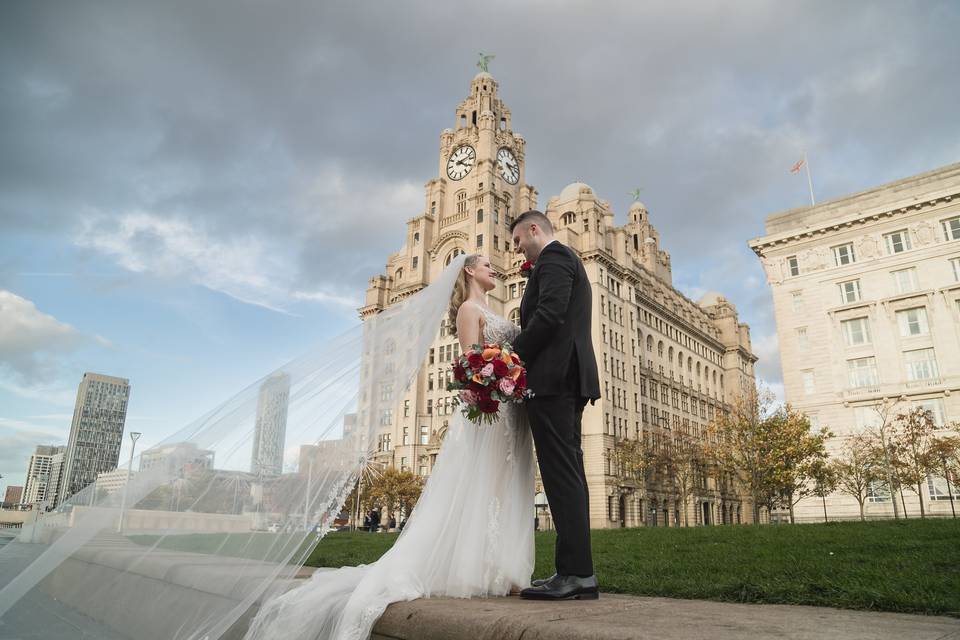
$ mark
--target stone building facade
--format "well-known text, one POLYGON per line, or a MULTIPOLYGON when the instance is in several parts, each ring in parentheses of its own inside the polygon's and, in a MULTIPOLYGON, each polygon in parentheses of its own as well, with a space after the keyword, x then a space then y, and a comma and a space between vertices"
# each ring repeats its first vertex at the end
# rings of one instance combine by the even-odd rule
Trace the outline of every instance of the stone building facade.
MULTIPOLYGON (((593 290, 593 339, 603 386, 601 400, 585 409, 583 420, 583 445, 593 528, 749 521, 752 510, 740 493, 709 480, 688 499, 686 518, 682 518, 681 502, 668 488, 644 490, 628 485, 617 474, 614 451, 621 440, 646 438, 650 441, 699 436, 716 413, 725 411, 742 388, 753 386, 755 357, 751 350, 749 328, 739 321, 735 307, 716 292, 695 303, 672 287, 671 262, 643 204, 634 202, 625 225, 617 227, 611 207, 586 184, 576 182, 548 201, 545 212, 555 227, 558 239, 578 252, 584 262, 593 290)), ((512 130, 510 111, 498 96, 498 84, 490 74, 483 71, 472 80, 468 97, 455 108, 455 128, 441 132, 437 176, 425 184, 424 212, 409 220, 403 249, 388 257, 384 274, 371 278, 360 317, 368 317, 427 286, 459 253, 481 253, 488 256, 501 278, 487 300, 491 308, 517 323, 526 279, 518 271, 524 257, 512 251, 509 224, 517 214, 537 206, 537 191, 525 181, 525 139, 512 130)), ((415 383, 393 412, 385 416, 376 446, 378 461, 428 476, 455 408, 446 387, 459 346, 445 322, 415 383)))
MULTIPOLYGON (((916 405, 929 409, 939 425, 960 418, 960 244, 960 162, 811 207, 799 208, 768 216, 765 235, 750 241, 766 272, 773 294, 786 401, 809 415, 813 427, 828 426, 836 436, 828 445, 835 452, 849 435, 877 426, 883 402, 904 410, 916 405)), ((950 513, 945 479, 931 476, 924 490, 928 513, 950 513)), ((886 517, 894 514, 887 490, 879 485, 872 488, 866 506, 866 517, 886 517)), ((828 510, 835 517, 859 518, 859 507, 854 498, 837 493, 826 501, 828 510)), ((823 519, 820 498, 801 502, 796 511, 799 520, 823 519)), ((908 491, 904 494, 908 514, 920 514, 916 496, 908 491)))

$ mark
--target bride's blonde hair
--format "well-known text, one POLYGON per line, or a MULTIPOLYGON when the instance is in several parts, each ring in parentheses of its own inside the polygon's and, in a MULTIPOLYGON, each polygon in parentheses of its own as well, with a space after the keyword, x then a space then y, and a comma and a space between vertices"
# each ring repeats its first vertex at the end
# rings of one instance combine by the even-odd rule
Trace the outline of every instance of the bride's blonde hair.
POLYGON ((456 324, 458 311, 460 307, 467 298, 469 291, 469 280, 470 276, 466 273, 466 268, 475 266, 480 256, 479 254, 472 254, 467 256, 461 269, 453 288, 448 313, 448 319, 450 331, 453 336, 457 337, 457 328, 456 324))

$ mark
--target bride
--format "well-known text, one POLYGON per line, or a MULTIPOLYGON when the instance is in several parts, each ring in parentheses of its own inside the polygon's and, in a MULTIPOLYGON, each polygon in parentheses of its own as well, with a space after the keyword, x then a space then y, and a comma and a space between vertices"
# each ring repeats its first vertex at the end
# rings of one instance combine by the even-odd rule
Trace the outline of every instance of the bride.
MULTIPOLYGON (((534 562, 532 499, 534 492, 534 466, 531 435, 524 408, 512 403, 501 403, 499 421, 478 427, 457 412, 450 425, 432 472, 413 513, 392 548, 373 564, 318 571, 306 582, 264 604, 251 624, 246 639, 364 639, 370 636, 373 625, 390 603, 431 596, 470 597, 503 596, 530 583, 534 562)), ((450 299, 449 316, 463 351, 478 343, 512 341, 520 329, 486 306, 486 293, 495 287, 495 272, 486 256, 466 256, 450 299)))

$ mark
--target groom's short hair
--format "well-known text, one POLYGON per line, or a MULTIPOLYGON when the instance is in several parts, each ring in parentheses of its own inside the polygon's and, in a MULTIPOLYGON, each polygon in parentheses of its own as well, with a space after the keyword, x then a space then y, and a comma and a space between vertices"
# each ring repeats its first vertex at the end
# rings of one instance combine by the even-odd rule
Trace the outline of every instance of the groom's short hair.
POLYGON ((517 217, 509 226, 511 234, 518 225, 528 225, 533 223, 537 224, 540 228, 548 234, 552 235, 554 231, 553 226, 545 214, 537 210, 528 210, 517 217))

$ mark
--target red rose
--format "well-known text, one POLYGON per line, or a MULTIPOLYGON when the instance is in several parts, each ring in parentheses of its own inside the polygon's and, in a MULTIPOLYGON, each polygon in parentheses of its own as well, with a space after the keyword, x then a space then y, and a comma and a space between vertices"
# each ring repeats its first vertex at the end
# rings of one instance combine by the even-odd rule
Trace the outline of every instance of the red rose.
POLYGON ((475 352, 471 352, 468 356, 468 361, 472 369, 479 370, 486 364, 481 354, 475 352))
POLYGON ((529 261, 525 261, 520 267, 520 273, 525 277, 529 277, 532 271, 533 267, 533 263, 529 261))
POLYGON ((488 398, 486 399, 481 398, 478 404, 478 408, 484 413, 488 413, 489 414, 497 412, 499 408, 499 401, 493 400, 488 398))
POLYGON ((466 371, 461 364, 458 362, 453 365, 454 376, 457 381, 461 383, 465 382, 467 378, 466 371))
POLYGON ((481 402, 490 400, 492 391, 491 387, 478 385, 476 390, 480 398, 481 402))
POLYGON ((519 377, 516 381, 516 387, 522 389, 526 389, 526 372, 524 371, 519 377))
POLYGON ((509 375, 509 369, 506 363, 499 359, 493 360, 494 375, 499 378, 509 375))

